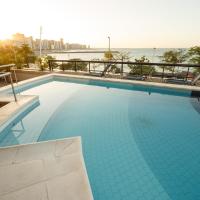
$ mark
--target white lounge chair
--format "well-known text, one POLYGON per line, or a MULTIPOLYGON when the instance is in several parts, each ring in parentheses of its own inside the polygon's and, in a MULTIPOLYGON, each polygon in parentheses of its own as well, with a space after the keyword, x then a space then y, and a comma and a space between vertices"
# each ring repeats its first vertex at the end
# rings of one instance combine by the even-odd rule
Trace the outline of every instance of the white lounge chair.
POLYGON ((200 78, 200 74, 198 74, 193 80, 191 83, 191 85, 195 85, 196 83, 200 78))
POLYGON ((164 78, 164 82, 171 83, 184 84, 195 85, 196 83, 200 78, 200 74, 199 74, 191 80, 182 79, 174 78, 164 78))
POLYGON ((1 79, 2 77, 7 85, 7 81, 6 76, 7 76, 11 73, 5 72, 0 72, 0 77, 1 79))

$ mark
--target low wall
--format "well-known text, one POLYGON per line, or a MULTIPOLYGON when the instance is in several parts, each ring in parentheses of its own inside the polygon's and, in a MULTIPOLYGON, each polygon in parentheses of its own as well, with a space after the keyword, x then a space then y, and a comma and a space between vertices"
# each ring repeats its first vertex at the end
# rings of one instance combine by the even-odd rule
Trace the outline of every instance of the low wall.
MULTIPOLYGON (((50 74, 52 72, 46 71, 42 71, 30 70, 20 69, 16 69, 15 72, 16 72, 17 80, 20 81, 26 80, 32 78, 44 75, 50 74)), ((56 71, 55 69, 54 73, 63 74, 81 75, 89 75, 89 73, 87 72, 83 72, 65 71, 56 71)), ((156 82, 158 83, 163 82, 161 78, 156 77, 152 77, 147 79, 148 82, 156 82)), ((7 84, 6 85, 4 79, 1 79, 0 82, 0 87, 7 85, 9 82, 9 80, 7 80, 7 84)), ((110 78, 120 78, 120 76, 108 75, 105 77, 110 78)), ((195 84, 198 86, 200 86, 200 80, 195 84)), ((12 75, 13 79, 15 82, 15 77, 13 72, 12 75)))
MULTIPOLYGON (((18 82, 19 81, 21 81, 36 77, 49 74, 50 72, 45 71, 41 71, 25 70, 21 70, 17 69, 19 70, 15 70, 18 82)), ((15 79, 14 74, 12 72, 13 78, 14 81, 15 79)))

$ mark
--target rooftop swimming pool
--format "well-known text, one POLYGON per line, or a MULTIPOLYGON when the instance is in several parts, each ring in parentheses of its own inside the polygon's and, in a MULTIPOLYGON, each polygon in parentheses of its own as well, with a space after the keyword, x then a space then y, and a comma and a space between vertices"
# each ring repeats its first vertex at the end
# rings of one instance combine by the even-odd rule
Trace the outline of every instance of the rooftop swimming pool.
POLYGON ((139 86, 128 84, 107 82, 83 79, 63 78, 53 78, 55 79, 41 81, 41 82, 17 88, 17 92, 24 95, 39 95, 39 103, 33 105, 27 111, 22 113, 4 130, 0 134, 0 146, 4 146, 63 138, 77 136, 82 136, 84 157, 90 182, 95 200, 157 200, 155 199, 164 200, 170 199, 175 200, 193 200, 200 199, 200 107, 200 103, 197 98, 191 98, 191 92, 152 87, 139 86))

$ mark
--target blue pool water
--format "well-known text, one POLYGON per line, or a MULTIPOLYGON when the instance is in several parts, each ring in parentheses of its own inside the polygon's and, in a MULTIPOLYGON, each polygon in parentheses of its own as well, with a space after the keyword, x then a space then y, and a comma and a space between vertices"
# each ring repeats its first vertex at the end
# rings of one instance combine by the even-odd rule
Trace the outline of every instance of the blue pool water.
POLYGON ((162 200, 168 199, 179 200, 193 200, 200 199, 200 111, 200 104, 196 98, 190 98, 190 92, 181 92, 164 89, 120 84, 104 82, 75 80, 71 79, 67 81, 59 79, 52 81, 48 81, 41 85, 36 85, 32 88, 26 87, 24 91, 19 89, 18 92, 24 95, 39 95, 40 101, 39 105, 35 105, 29 110, 20 116, 5 130, 0 135, 0 145, 3 146, 62 138, 80 135, 82 137, 84 157, 94 197, 95 200, 133 200, 137 199, 144 200, 153 200, 157 199, 162 200))

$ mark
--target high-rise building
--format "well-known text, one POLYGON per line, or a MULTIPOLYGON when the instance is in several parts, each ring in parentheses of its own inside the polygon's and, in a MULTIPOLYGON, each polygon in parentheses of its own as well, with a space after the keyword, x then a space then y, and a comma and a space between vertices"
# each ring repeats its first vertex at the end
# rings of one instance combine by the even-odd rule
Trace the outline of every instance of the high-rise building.
POLYGON ((23 44, 27 44, 30 48, 33 48, 34 44, 33 45, 33 40, 32 36, 28 37, 25 37, 25 35, 20 33, 15 33, 17 34, 13 34, 12 39, 12 41, 14 45, 19 47, 23 45, 23 44))
MULTIPOLYGON (((83 49, 87 49, 87 46, 85 45, 73 43, 72 44, 68 43, 64 43, 64 39, 62 38, 59 39, 61 40, 49 40, 45 39, 41 41, 42 50, 58 50, 83 49)), ((32 36, 28 37, 27 38, 24 34, 18 33, 17 33, 12 36, 12 40, 10 40, 13 44, 14 45, 19 47, 23 45, 24 44, 26 44, 31 48, 38 51, 40 48, 40 39, 37 39, 33 40, 32 36)))

